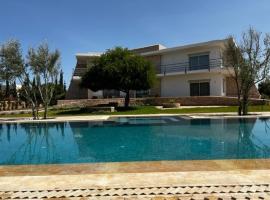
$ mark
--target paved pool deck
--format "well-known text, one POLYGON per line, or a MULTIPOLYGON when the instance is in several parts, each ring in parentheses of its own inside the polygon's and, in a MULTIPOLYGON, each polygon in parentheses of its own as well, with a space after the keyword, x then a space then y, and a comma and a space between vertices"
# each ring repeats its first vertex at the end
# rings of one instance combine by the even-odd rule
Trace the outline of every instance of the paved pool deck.
POLYGON ((263 159, 259 160, 241 160, 171 161, 143 162, 115 163, 51 165, 40 165, 0 166, 0 199, 47 199, 51 198, 68 199, 194 199, 217 199, 221 200, 226 199, 270 199, 270 159, 263 159))

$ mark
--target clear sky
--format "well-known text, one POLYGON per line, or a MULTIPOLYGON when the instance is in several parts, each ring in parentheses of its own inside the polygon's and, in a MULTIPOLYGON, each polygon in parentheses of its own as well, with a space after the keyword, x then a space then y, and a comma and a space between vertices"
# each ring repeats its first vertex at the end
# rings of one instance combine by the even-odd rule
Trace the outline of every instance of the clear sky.
POLYGON ((75 57, 75 53, 81 52, 98 51, 103 51, 107 49, 118 45, 130 48, 140 47, 152 44, 160 43, 168 47, 217 39, 222 39, 231 34, 237 37, 251 25, 263 32, 270 32, 270 0, 154 0, 0 0, 0 43, 10 38, 15 38, 21 41, 24 51, 29 47, 34 47, 44 41, 48 42, 51 48, 58 48, 62 54, 62 68, 64 69, 65 79, 68 85, 76 62, 75 57))

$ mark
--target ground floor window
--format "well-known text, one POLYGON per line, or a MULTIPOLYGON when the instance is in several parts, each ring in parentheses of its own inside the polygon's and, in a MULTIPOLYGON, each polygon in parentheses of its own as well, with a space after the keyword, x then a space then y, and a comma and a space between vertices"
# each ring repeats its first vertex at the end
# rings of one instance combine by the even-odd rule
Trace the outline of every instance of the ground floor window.
POLYGON ((223 92, 225 95, 226 91, 226 81, 227 80, 223 79, 223 92))
POLYGON ((115 98, 120 97, 120 91, 116 90, 103 90, 103 98, 115 98))
POLYGON ((210 96, 210 85, 209 81, 197 81, 195 82, 191 82, 190 85, 190 96, 210 96))
POLYGON ((150 92, 150 90, 140 90, 136 91, 136 97, 138 98, 145 97, 149 96, 150 92))

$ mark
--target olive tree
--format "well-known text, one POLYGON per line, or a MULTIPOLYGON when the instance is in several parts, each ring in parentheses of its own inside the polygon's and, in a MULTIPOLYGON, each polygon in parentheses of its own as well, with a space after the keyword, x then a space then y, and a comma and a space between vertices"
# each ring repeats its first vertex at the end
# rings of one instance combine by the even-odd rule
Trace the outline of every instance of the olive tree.
POLYGON ((11 39, 4 43, 0 48, 0 80, 4 81, 5 83, 5 96, 7 99, 10 95, 10 83, 14 81, 20 73, 20 67, 22 64, 22 54, 20 50, 20 44, 17 40, 11 39))
POLYGON ((55 84, 54 84, 59 74, 60 62, 60 54, 59 50, 51 51, 46 43, 43 44, 39 45, 36 49, 32 48, 29 49, 27 57, 27 62, 29 66, 36 81, 36 86, 38 89, 44 108, 44 119, 48 118, 47 117, 48 111, 48 107, 54 94, 55 84))
POLYGON ((1 48, 1 56, 0 73, 2 80, 6 80, 6 95, 9 94, 9 82, 12 80, 18 80, 22 86, 20 94, 21 98, 22 97, 30 103, 32 111, 32 115, 34 119, 38 119, 39 118, 38 113, 38 108, 37 93, 35 81, 32 77, 31 69, 29 67, 25 62, 22 55, 21 45, 19 41, 17 40, 10 40, 4 44, 1 48))
POLYGON ((44 118, 47 118, 48 107, 54 93, 55 81, 59 73, 60 61, 60 54, 58 50, 50 51, 48 45, 44 43, 40 45, 35 49, 33 48, 29 48, 27 58, 23 60, 21 45, 18 40, 10 40, 4 44, 1 48, 0 55, 0 80, 4 80, 8 83, 12 80, 18 80, 22 86, 20 94, 31 106, 33 118, 35 119, 39 119, 39 104, 42 103, 44 107, 44 118))
POLYGON ((242 34, 242 38, 238 46, 234 41, 233 37, 229 37, 227 45, 224 54, 225 66, 228 70, 232 79, 234 80, 236 86, 238 98, 238 103, 239 107, 238 112, 239 115, 247 115, 248 111, 248 104, 250 92, 252 87, 266 78, 268 75, 270 64, 270 35, 268 34, 263 35, 263 34, 250 27, 247 31, 242 34))
POLYGON ((151 62, 147 60, 141 56, 134 54, 126 48, 117 47, 113 49, 108 50, 93 62, 86 73, 82 78, 81 86, 95 91, 106 89, 114 89, 125 93, 125 105, 126 109, 129 105, 130 97, 130 90, 145 90, 149 89, 153 86, 155 79, 155 75, 154 68, 151 62))

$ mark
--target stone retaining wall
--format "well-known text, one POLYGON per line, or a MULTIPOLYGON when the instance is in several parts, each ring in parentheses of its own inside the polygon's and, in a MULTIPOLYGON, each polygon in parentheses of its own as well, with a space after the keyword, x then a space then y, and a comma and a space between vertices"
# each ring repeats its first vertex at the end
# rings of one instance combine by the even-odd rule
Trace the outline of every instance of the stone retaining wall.
POLYGON ((0 101, 0 111, 15 110, 22 109, 26 109, 26 105, 25 102, 17 101, 0 101))
MULTIPOLYGON (((171 103, 169 102, 179 103, 183 106, 226 106, 237 105, 237 98, 233 97, 216 97, 210 96, 212 97, 179 97, 175 98, 165 97, 160 97, 138 98, 131 98, 130 101, 130 105, 161 105, 164 103, 171 103)), ((118 103, 119 107, 124 105, 124 99, 122 98, 112 98, 110 99, 87 99, 65 100, 58 100, 58 101, 57 105, 61 107, 68 106, 96 106, 101 104, 118 103)), ((250 99, 250 104, 253 105, 258 105, 269 104, 269 100, 259 99, 250 99)))

